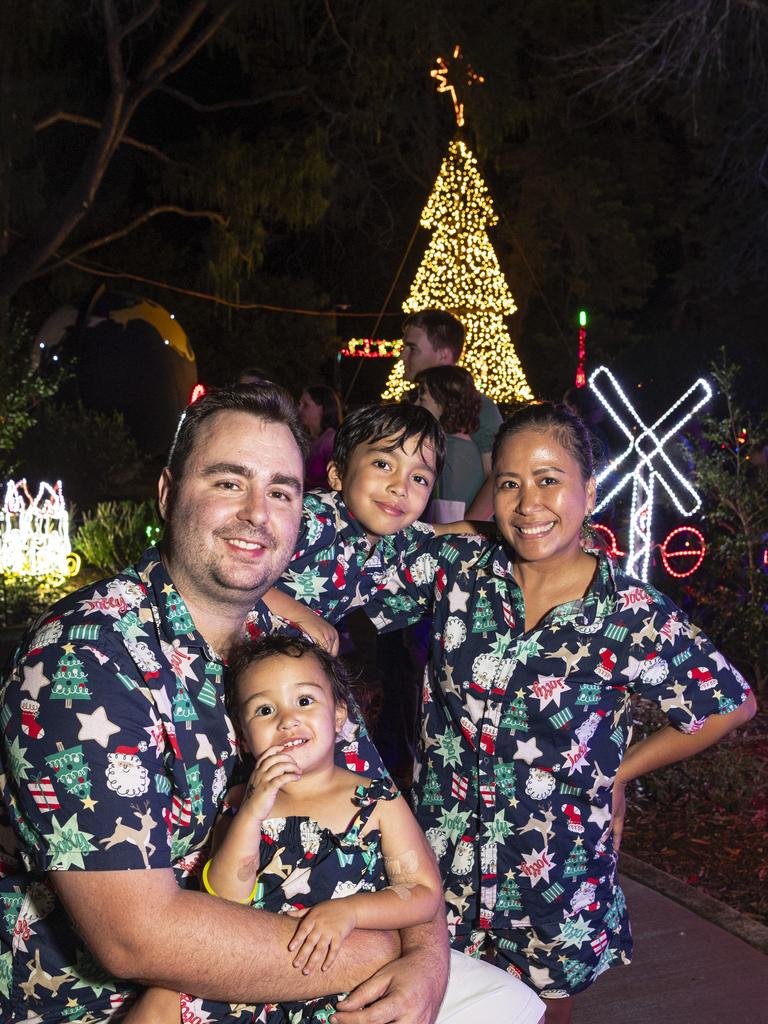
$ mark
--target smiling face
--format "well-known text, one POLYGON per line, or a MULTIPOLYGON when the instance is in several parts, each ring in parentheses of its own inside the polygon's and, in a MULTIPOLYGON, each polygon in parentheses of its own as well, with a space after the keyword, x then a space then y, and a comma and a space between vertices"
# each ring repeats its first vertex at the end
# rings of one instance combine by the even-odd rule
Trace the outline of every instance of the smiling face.
POLYGON ((299 657, 277 654, 248 665, 237 679, 238 717, 243 739, 255 759, 273 745, 286 749, 301 767, 303 779, 309 771, 326 769, 333 764, 335 740, 345 721, 347 712, 344 704, 335 704, 331 683, 320 662, 310 653, 299 657))
POLYGON ((297 408, 301 420, 308 434, 313 438, 318 436, 321 432, 321 427, 323 412, 323 407, 314 401, 310 395, 304 390, 300 397, 297 408))
POLYGON ((502 444, 494 465, 494 507, 497 524, 520 561, 561 565, 581 555, 581 527, 585 516, 592 511, 595 501, 595 478, 584 481, 579 463, 559 442, 551 432, 526 429, 510 435, 502 444))
POLYGON ((410 438, 391 450, 387 450, 392 442, 390 437, 370 444, 360 444, 352 451, 342 480, 335 463, 329 465, 329 481, 334 489, 341 491, 344 502, 352 513, 359 521, 371 540, 399 531, 414 522, 424 511, 436 478, 434 450, 425 444, 419 449, 417 438, 410 438))
POLYGON ((198 629, 206 636, 204 621, 233 607, 247 612, 283 572, 294 550, 301 514, 303 473, 302 456, 290 429, 285 424, 266 421, 247 412, 221 410, 202 422, 179 482, 165 469, 159 484, 160 511, 168 526, 164 552, 165 561, 175 585, 189 606, 198 629))
POLYGON ((453 364, 454 360, 451 349, 446 347, 434 348, 425 329, 411 325, 407 325, 404 330, 401 357, 404 367, 404 373, 407 380, 412 381, 420 371, 436 366, 453 364))

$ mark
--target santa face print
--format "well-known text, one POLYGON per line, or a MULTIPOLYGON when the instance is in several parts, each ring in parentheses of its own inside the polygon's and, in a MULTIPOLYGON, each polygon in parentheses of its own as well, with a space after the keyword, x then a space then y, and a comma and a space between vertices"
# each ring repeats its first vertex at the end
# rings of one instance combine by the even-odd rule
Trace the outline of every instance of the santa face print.
POLYGON ((318 660, 311 653, 296 657, 280 654, 252 663, 237 678, 238 715, 243 739, 249 751, 256 759, 270 747, 279 747, 288 752, 302 769, 302 780, 312 772, 326 770, 333 765, 335 740, 346 719, 346 706, 335 702, 330 682, 318 660))
POLYGON ((166 565, 200 629, 207 609, 233 604, 249 609, 280 575, 293 553, 299 526, 302 501, 303 466, 300 450, 288 426, 267 421, 246 412, 220 411, 201 424, 181 480, 174 481, 166 469, 160 482, 160 509, 169 526, 171 541, 166 550, 166 565))
POLYGON ((496 520, 504 537, 512 547, 520 561, 546 564, 561 564, 578 556, 581 551, 581 529, 584 518, 595 505, 595 482, 593 478, 585 482, 578 462, 557 440, 551 432, 528 429, 511 435, 503 442, 494 467, 494 506, 496 520))

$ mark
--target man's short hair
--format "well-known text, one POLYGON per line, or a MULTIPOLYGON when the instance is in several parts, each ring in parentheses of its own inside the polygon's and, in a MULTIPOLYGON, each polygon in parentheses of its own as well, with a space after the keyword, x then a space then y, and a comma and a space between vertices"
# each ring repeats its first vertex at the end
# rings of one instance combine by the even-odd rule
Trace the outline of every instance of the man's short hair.
POLYGON ((438 422, 428 410, 408 403, 388 404, 370 404, 350 412, 337 430, 332 458, 339 474, 343 479, 354 451, 360 444, 373 445, 385 440, 388 444, 379 446, 388 451, 402 447, 406 441, 415 438, 417 450, 422 453, 425 446, 430 447, 434 450, 436 474, 441 474, 445 458, 445 435, 438 422))
POLYGON ((308 449, 308 441, 291 396, 280 385, 266 384, 235 384, 209 390, 205 395, 185 409, 180 418, 166 465, 174 481, 178 483, 183 476, 189 456, 194 446, 201 424, 212 415, 222 411, 243 412, 266 421, 284 424, 291 431, 304 459, 308 449))
POLYGON ((450 350, 455 364, 461 356, 465 340, 465 328, 461 321, 447 311, 436 309, 428 309, 410 315, 403 321, 403 330, 410 325, 424 331, 430 343, 434 349, 446 348, 450 350))

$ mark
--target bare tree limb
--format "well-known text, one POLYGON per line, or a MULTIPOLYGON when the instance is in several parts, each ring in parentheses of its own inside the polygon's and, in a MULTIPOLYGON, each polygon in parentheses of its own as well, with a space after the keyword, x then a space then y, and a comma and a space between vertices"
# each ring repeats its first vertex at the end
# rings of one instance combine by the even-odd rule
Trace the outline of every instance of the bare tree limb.
POLYGON ((254 107, 268 103, 278 99, 298 96, 306 92, 306 86, 300 86, 294 89, 278 90, 256 98, 217 102, 217 103, 203 103, 169 86, 165 85, 160 87, 159 91, 171 96, 180 102, 201 113, 213 113, 231 109, 254 107))
MULTIPOLYGON (((102 125, 98 120, 88 117, 63 111, 58 111, 37 122, 33 127, 36 132, 44 130, 58 123, 71 123, 99 129, 102 125)), ((180 164, 156 147, 127 135, 123 135, 120 140, 120 144, 128 145, 150 154, 165 163, 180 166, 190 166, 180 164)))
POLYGON ((151 0, 145 6, 143 10, 141 10, 123 26, 120 32, 121 41, 125 39, 134 32, 151 17, 159 8, 160 4, 160 0, 151 0))
POLYGON ((115 241, 129 234, 158 215, 170 213, 189 218, 202 218, 226 226, 230 223, 227 218, 217 211, 201 210, 190 210, 173 205, 164 205, 151 208, 122 228, 100 238, 89 241, 55 262, 48 264, 32 275, 29 279, 34 280, 72 262, 75 258, 115 241))

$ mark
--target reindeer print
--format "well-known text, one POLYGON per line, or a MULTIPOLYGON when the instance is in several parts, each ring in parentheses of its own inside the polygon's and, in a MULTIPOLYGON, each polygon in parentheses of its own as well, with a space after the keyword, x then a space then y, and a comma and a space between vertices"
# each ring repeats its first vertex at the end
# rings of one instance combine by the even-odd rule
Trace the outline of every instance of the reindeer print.
POLYGON ((156 848, 149 838, 152 830, 157 824, 152 815, 147 803, 143 811, 139 806, 132 804, 132 808, 141 823, 141 828, 128 826, 122 823, 122 817, 116 817, 116 826, 111 836, 99 840, 108 850, 116 845, 126 842, 136 846, 141 854, 145 868, 149 868, 148 853, 155 854, 156 848))

